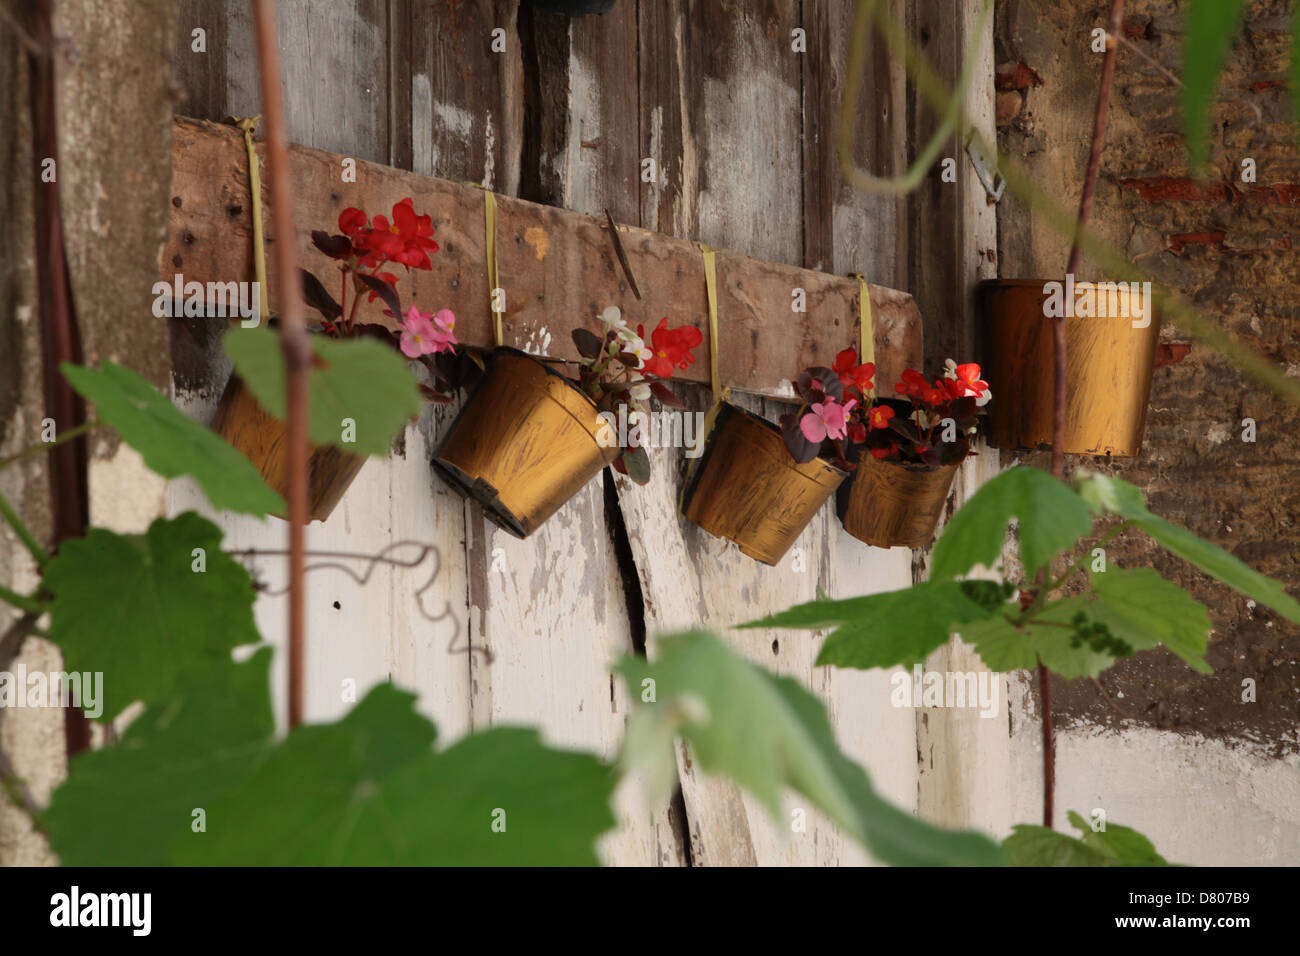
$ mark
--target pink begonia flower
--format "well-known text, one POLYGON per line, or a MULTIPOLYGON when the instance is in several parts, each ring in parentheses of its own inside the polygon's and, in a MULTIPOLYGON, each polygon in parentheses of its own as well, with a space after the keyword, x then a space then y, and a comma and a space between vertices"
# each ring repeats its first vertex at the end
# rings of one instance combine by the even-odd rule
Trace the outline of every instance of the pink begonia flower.
POLYGON ((804 415, 800 421, 801 432, 811 442, 820 443, 828 438, 833 439, 842 439, 847 435, 848 415, 857 404, 857 399, 851 399, 842 406, 829 397, 825 403, 814 403, 811 407, 812 411, 804 415))
POLYGON ((458 343, 453 331, 455 322, 454 314, 449 310, 440 310, 435 317, 432 313, 423 313, 413 304, 404 317, 400 346, 402 353, 410 358, 417 358, 421 355, 451 350, 458 343))

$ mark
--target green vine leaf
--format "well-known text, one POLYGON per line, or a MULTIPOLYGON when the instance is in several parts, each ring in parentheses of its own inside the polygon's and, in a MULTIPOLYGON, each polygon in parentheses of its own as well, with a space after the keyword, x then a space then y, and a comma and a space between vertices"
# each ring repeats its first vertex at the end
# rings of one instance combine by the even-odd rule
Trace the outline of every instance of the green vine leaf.
POLYGON ((987 667, 998 672, 1034 668, 1040 662, 1050 670, 1066 678, 1095 677, 1114 663, 1114 654, 1094 650, 1086 645, 1074 647, 1072 640, 1074 632, 1070 624, 1075 615, 1086 608, 1086 599, 1079 597, 1066 599, 1047 606, 1032 620, 1017 626, 1001 616, 971 623, 960 630, 962 638, 974 646, 987 667))
POLYGON ((141 376, 110 361, 100 370, 63 363, 60 370, 75 390, 94 405, 98 418, 114 427, 126 443, 139 452, 150 469, 164 477, 193 476, 215 508, 260 516, 285 510, 283 497, 267 486, 259 472, 243 455, 209 429, 187 417, 141 376))
POLYGON ((1153 844, 1137 830, 1108 822, 1104 831, 1094 831, 1078 813, 1071 811, 1068 815, 1071 824, 1083 834, 1082 840, 1041 826, 1018 824, 1003 842, 1007 863, 1013 866, 1037 867, 1048 866, 1168 866, 1167 861, 1157 853, 1153 844))
POLYGON ((999 585, 983 581, 962 582, 925 582, 903 590, 840 600, 816 600, 741 626, 746 628, 771 627, 816 629, 836 627, 821 646, 816 665, 866 669, 920 663, 965 623, 989 618, 1005 599, 999 585))
MULTIPOLYGON (((404 357, 376 340, 361 338, 337 341, 322 335, 312 335, 311 340, 316 362, 309 377, 309 438, 316 445, 331 445, 352 453, 386 456, 394 438, 402 432, 408 420, 419 414, 424 404, 404 357), (355 421, 355 442, 343 442, 344 419, 355 421)), ((272 329, 261 327, 252 329, 229 329, 224 340, 225 351, 235 361, 235 370, 265 409, 282 422, 286 417, 285 367, 278 334, 272 329)))
POLYGON ((133 722, 116 744, 83 753, 71 760, 68 779, 59 787, 41 822, 64 866, 153 866, 169 864, 174 847, 206 839, 206 833, 194 831, 196 808, 206 812, 223 793, 247 776, 265 750, 274 728, 269 695, 270 648, 263 648, 241 665, 228 660, 182 674, 172 700, 151 706, 133 722))
POLYGON ((792 679, 775 677, 738 656, 711 634, 692 632, 659 639, 659 660, 626 657, 618 667, 631 692, 643 701, 651 687, 653 700, 640 708, 629 723, 623 754, 624 768, 643 768, 655 802, 665 799, 675 766, 672 740, 680 734, 689 744, 696 762, 706 771, 725 774, 753 794, 775 818, 780 818, 780 794, 787 786, 804 795, 832 821, 862 843, 881 861, 898 865, 945 864, 997 865, 1001 860, 997 846, 981 834, 939 829, 884 801, 872 787, 865 771, 839 751, 822 703, 792 679))
POLYGON ((1192 0, 1186 17, 1183 49, 1182 104, 1184 133, 1188 146, 1190 165, 1195 171, 1207 162, 1208 146, 1208 117, 1227 56, 1241 25, 1242 0, 1192 0))
POLYGON ((1001 554, 1009 523, 1013 518, 1018 519, 1019 553, 1027 575, 1031 580, 1040 568, 1047 568, 1057 554, 1071 547, 1092 528, 1092 517, 1085 502, 1066 485, 1045 472, 1025 466, 1016 466, 1000 474, 985 484, 951 518, 934 548, 931 580, 946 580, 968 573, 975 565, 994 566, 1001 554))
POLYGON ((43 584, 55 596, 51 605, 49 638, 63 650, 68 671, 103 673, 102 713, 90 715, 109 720, 133 701, 164 702, 174 695, 178 674, 225 660, 235 646, 260 642, 253 616, 254 588, 246 569, 220 550, 221 530, 194 512, 186 512, 173 519, 156 519, 144 535, 123 536, 103 529, 91 529, 84 538, 66 540, 50 563, 43 584))
POLYGON ((435 728, 413 710, 414 695, 380 684, 338 723, 300 728, 270 751, 251 774, 210 805, 206 835, 179 845, 176 862, 193 865, 596 865, 595 840, 616 823, 608 804, 617 778, 594 756, 549 749, 532 729, 499 728, 475 734, 437 754, 430 750, 435 728))
POLYGON ((1145 650, 1161 643, 1199 673, 1211 673, 1212 669, 1204 659, 1211 623, 1205 607, 1180 588, 1149 568, 1113 569, 1090 575, 1094 596, 1088 603, 1085 612, 1090 620, 1105 624, 1113 635, 1129 644, 1135 650, 1145 650))
POLYGON ((1300 603, 1288 594, 1282 584, 1257 572, 1223 549, 1148 511, 1141 492, 1137 487, 1120 479, 1094 474, 1077 476, 1076 483, 1081 496, 1096 513, 1113 513, 1128 519, 1170 552, 1194 565, 1210 576, 1254 600, 1269 607, 1293 622, 1300 623, 1300 603))

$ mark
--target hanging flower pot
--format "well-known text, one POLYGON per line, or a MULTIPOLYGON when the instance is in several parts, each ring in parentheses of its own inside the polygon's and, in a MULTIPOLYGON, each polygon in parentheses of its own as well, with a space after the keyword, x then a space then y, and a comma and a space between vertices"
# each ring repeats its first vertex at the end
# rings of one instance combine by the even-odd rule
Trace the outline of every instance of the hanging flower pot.
POLYGON ((608 464, 642 485, 650 479, 650 464, 640 427, 634 422, 647 411, 645 403, 653 393, 664 403, 681 405, 665 384, 675 368, 685 368, 695 360, 690 351, 703 340, 699 331, 691 327, 667 328, 666 318, 652 331, 648 348, 643 327, 633 332, 617 307, 609 307, 599 316, 606 329, 604 337, 580 328, 572 333, 581 358, 577 383, 514 348, 496 348, 488 372, 452 426, 432 461, 435 469, 457 492, 480 501, 491 519, 520 538, 528 536, 608 464))
POLYGON ((850 535, 872 546, 884 548, 894 547, 923 548, 932 542, 958 463, 929 467, 879 459, 868 454, 861 460, 850 481, 840 486, 837 496, 837 511, 845 529, 850 535))
POLYGON ((465 405, 433 459, 434 469, 457 491, 480 502, 491 519, 517 537, 527 537, 620 454, 618 445, 597 440, 604 426, 598 406, 569 379, 512 347, 496 349, 485 377, 465 405))
MULTIPOLYGON (((213 425, 215 430, 246 457, 260 472, 270 487, 288 499, 287 426, 267 412, 240 378, 232 375, 223 394, 213 425)), ((308 495, 310 520, 326 521, 366 461, 366 457, 345 452, 332 446, 311 445, 308 463, 308 495)), ((286 520, 288 515, 276 515, 286 520)))
POLYGON ((1064 282, 1037 280, 988 280, 976 288, 981 320, 980 337, 985 371, 997 398, 990 406, 989 441, 996 447, 1007 449, 1043 447, 1053 442, 1054 375, 1054 315, 1065 315, 1067 352, 1064 449, 1066 453, 1120 456, 1137 456, 1142 444, 1160 322, 1149 288, 1135 283, 1077 283, 1069 276, 1064 282))
POLYGON ((702 454, 695 462, 683 495, 682 508, 685 517, 715 536, 728 538, 738 545, 742 553, 769 565, 776 565, 844 478, 847 473, 819 456, 801 464, 793 460, 776 425, 725 401, 719 405, 702 454))
MULTIPOLYGON (((404 312, 395 286, 400 276, 384 270, 398 264, 410 269, 431 270, 430 254, 438 252, 431 217, 418 215, 409 197, 392 206, 392 225, 384 215, 370 216, 361 209, 347 208, 339 215, 339 234, 313 231, 313 245, 337 264, 342 276, 342 301, 336 301, 314 274, 300 269, 301 291, 306 304, 320 314, 319 325, 309 329, 312 335, 338 339, 375 338, 425 366, 432 384, 418 386, 427 401, 450 403, 451 393, 477 378, 479 366, 469 354, 456 352, 455 317, 449 310, 423 312, 414 304, 404 312), (374 322, 358 321, 362 304, 378 300, 387 307, 385 315, 400 322, 400 332, 374 322)), ((257 467, 269 486, 288 498, 287 427, 263 407, 248 386, 238 374, 230 377, 212 427, 240 451, 257 467)), ((308 461, 308 499, 310 520, 326 521, 366 461, 366 457, 328 445, 311 444, 308 461)), ((268 316, 268 325, 274 327, 278 320, 268 316)))

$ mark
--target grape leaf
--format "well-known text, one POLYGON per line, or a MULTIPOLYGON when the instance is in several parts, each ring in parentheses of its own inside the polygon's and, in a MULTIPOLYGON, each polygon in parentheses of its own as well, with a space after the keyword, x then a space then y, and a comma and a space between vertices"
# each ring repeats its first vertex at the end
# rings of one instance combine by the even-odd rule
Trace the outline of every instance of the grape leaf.
POLYGON ((1241 24, 1242 0, 1191 0, 1185 23, 1185 36, 1183 45, 1182 106, 1184 135, 1188 146, 1190 167, 1198 170, 1206 163, 1208 151, 1208 116, 1226 59, 1241 24))
POLYGON ((1254 570, 1226 551, 1187 530, 1154 514, 1147 509, 1141 491, 1135 486, 1120 479, 1088 473, 1076 479, 1080 495, 1096 513, 1114 513, 1128 519, 1170 552, 1194 565, 1207 574, 1259 603, 1266 605, 1293 622, 1300 623, 1300 603, 1289 595, 1282 584, 1254 570))
POLYGON ((1137 830, 1108 822, 1104 831, 1093 831, 1080 815, 1072 810, 1068 816, 1070 821, 1084 836, 1078 839, 1045 827, 1033 825, 1017 825, 1003 843, 1008 864, 1014 866, 1168 866, 1167 862, 1156 851, 1152 843, 1137 830))
POLYGON ((1125 641, 1136 650, 1143 650, 1161 643, 1200 673, 1211 673, 1212 669, 1204 659, 1211 623, 1205 607, 1176 585, 1166 580, 1151 568, 1123 569, 1113 568, 1103 573, 1094 573, 1091 577, 1094 596, 1087 604, 1085 612, 1089 619, 1106 624, 1113 635, 1125 641))
POLYGON ((993 865, 1001 861, 997 846, 981 834, 938 829, 885 802, 873 789, 865 771, 840 752, 822 703, 792 679, 774 677, 735 654, 711 634, 695 632, 659 638, 660 658, 653 663, 637 657, 624 658, 618 669, 637 698, 653 687, 655 701, 640 708, 630 722, 624 744, 624 768, 642 767, 656 802, 666 798, 665 788, 675 768, 672 739, 679 734, 689 743, 696 763, 706 771, 723 773, 752 793, 778 819, 781 791, 788 786, 804 795, 838 826, 863 843, 884 863, 993 865))
POLYGON ((1045 472, 1025 466, 1018 466, 1005 471, 983 485, 949 521, 933 550, 931 580, 950 579, 967 573, 977 564, 993 567, 1001 553, 1008 525, 1013 518, 1018 519, 1019 554, 1027 574, 1031 580, 1040 568, 1047 568, 1056 555, 1074 545, 1092 526, 1092 517, 1083 499, 1066 485, 1045 472))
POLYGON ((610 769, 593 756, 547 749, 533 729, 495 728, 466 738, 439 754, 430 750, 435 728, 413 710, 414 695, 380 684, 354 710, 337 723, 299 728, 265 757, 260 766, 210 807, 206 837, 182 844, 177 861, 197 865, 565 865, 596 864, 595 839, 616 823, 608 805, 616 779, 610 769))
POLYGON ((174 694, 178 676, 184 671, 225 659, 233 647, 260 641, 253 617, 254 588, 246 569, 220 550, 221 530, 194 512, 186 512, 173 519, 156 519, 144 535, 125 536, 93 527, 84 538, 66 540, 50 563, 43 584, 54 596, 50 613, 49 638, 63 650, 67 670, 104 674, 102 714, 95 715, 109 720, 136 699, 151 703, 166 701, 174 694))
POLYGON ((1034 668, 1040 662, 1050 670, 1066 678, 1095 677, 1112 664, 1115 658, 1113 654, 1095 651, 1086 645, 1075 648, 1072 644, 1073 629, 1067 626, 1075 614, 1084 609, 1086 602, 1081 596, 1056 602, 1038 613, 1035 619, 1017 626, 1001 616, 971 623, 960 629, 962 639, 974 645, 985 665, 996 672, 1034 668))
POLYGON ((207 838, 193 830, 195 809, 207 811, 224 792, 247 776, 267 746, 274 728, 269 695, 270 648, 262 648, 247 662, 237 664, 228 660, 179 675, 174 699, 153 705, 133 721, 117 744, 82 753, 71 761, 67 780, 59 787, 41 821, 64 866, 127 866, 168 864, 173 846, 207 838))
POLYGON ((209 429, 187 417, 140 375, 113 362, 105 362, 102 371, 65 363, 59 367, 70 384, 84 398, 94 403, 97 417, 116 428, 124 441, 141 454, 148 467, 163 477, 193 476, 215 508, 261 516, 286 510, 283 498, 268 486, 257 470, 243 455, 209 429))
POLYGON ((906 665, 922 661, 966 622, 986 619, 997 611, 997 602, 982 604, 970 596, 980 585, 997 592, 999 586, 990 582, 942 582, 925 582, 903 590, 833 601, 821 600, 805 603, 741 627, 781 627, 816 629, 836 627, 822 645, 816 665, 865 669, 906 665))
MULTIPOLYGON (((331 445, 358 454, 387 455, 393 438, 402 431, 407 421, 422 410, 423 400, 401 354, 371 339, 333 340, 317 334, 311 337, 315 360, 309 379, 309 437, 316 445, 331 445), (342 442, 344 419, 355 421, 355 442, 342 442)), ((286 415, 285 368, 277 332, 264 327, 252 329, 230 329, 225 336, 225 349, 235 362, 236 371, 269 413, 284 422, 286 415)))

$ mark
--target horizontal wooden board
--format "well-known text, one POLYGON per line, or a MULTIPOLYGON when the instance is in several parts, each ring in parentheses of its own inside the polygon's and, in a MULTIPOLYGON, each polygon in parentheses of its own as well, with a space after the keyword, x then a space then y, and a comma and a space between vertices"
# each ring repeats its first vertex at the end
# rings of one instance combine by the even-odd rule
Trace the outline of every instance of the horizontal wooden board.
MULTIPOLYGON (((708 332, 703 256, 695 243, 631 227, 617 227, 643 299, 634 299, 618 262, 603 219, 497 195, 499 283, 505 291, 504 342, 532 353, 570 361, 578 357, 569 333, 577 327, 597 328, 596 316, 608 305, 619 305, 630 321, 651 327, 667 316, 669 325, 692 324, 708 332)), ((339 212, 350 206, 387 214, 394 203, 410 195, 419 213, 432 215, 440 248, 432 272, 413 272, 398 283, 403 303, 414 300, 424 309, 449 308, 456 314, 458 338, 471 345, 488 346, 492 340, 485 248, 484 192, 477 188, 356 160, 356 182, 342 182, 344 156, 294 145, 290 152, 301 260, 337 298, 340 281, 334 263, 310 245, 312 229, 335 231, 339 212)), ((805 365, 830 364, 837 351, 856 342, 859 310, 858 281, 718 250, 717 258, 720 372, 724 384, 737 390, 788 398, 791 381, 805 365), (806 313, 792 311, 794 289, 806 291, 806 313)), ((175 122, 171 220, 159 269, 169 283, 178 272, 189 282, 249 281, 253 278, 250 193, 243 136, 232 127, 178 117, 175 122)), ((921 366, 921 316, 910 294, 871 285, 878 384, 889 390, 905 368, 921 366)), ((697 350, 697 362, 676 376, 684 381, 709 382, 708 343, 697 350)), ((277 237, 265 205, 267 246, 277 237)), ((377 305, 366 314, 370 321, 385 321, 377 305)), ((271 283, 270 306, 275 312, 278 291, 271 283)))

